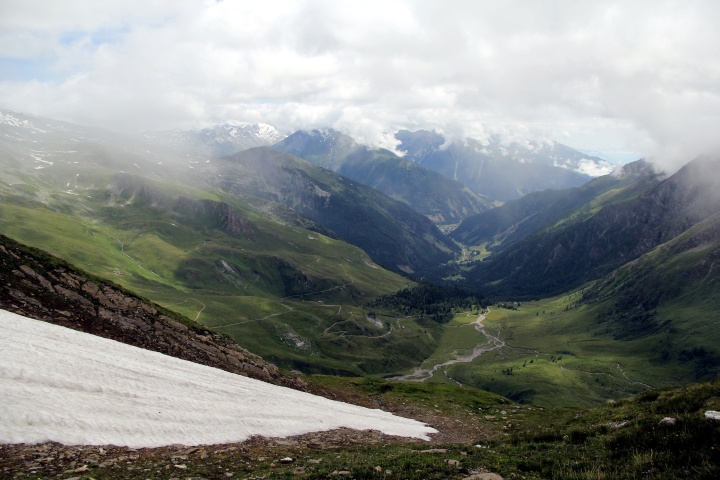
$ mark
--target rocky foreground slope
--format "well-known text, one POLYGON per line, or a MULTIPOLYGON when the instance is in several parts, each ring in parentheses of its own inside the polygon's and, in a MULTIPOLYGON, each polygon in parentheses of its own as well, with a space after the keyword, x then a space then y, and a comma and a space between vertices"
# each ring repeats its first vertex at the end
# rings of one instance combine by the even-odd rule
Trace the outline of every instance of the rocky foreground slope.
POLYGON ((209 330, 200 325, 150 302, 137 297, 117 286, 79 271, 67 264, 38 250, 24 246, 0 234, 0 307, 14 313, 107 338, 131 345, 279 385, 306 391, 305 381, 287 374, 239 346, 227 337, 209 330))

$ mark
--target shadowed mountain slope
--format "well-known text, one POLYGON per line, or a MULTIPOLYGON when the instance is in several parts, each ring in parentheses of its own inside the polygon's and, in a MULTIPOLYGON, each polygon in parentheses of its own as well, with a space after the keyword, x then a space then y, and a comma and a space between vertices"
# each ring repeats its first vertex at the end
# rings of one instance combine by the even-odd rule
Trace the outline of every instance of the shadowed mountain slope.
POLYGON ((622 167, 612 174, 596 178, 581 186, 564 190, 546 190, 530 193, 519 199, 510 201, 496 208, 467 218, 449 236, 467 245, 479 245, 487 242, 489 250, 499 251, 541 229, 547 227, 571 214, 599 196, 611 190, 625 187, 636 181, 653 182, 655 175, 651 166, 643 161, 637 161, 622 167))
POLYGON ((438 230, 431 221, 416 212, 404 203, 393 200, 379 192, 325 169, 313 165, 301 159, 266 148, 254 148, 213 162, 216 174, 212 181, 228 194, 245 193, 284 204, 327 229, 338 237, 365 250, 375 261, 389 268, 422 275, 430 271, 438 264, 449 260, 459 248, 438 230))
POLYGON ((441 224, 458 223, 461 219, 493 207, 489 201, 482 198, 460 183, 413 162, 402 158, 387 150, 381 149, 371 149, 354 141, 351 137, 331 129, 329 130, 297 131, 272 147, 276 150, 297 156, 319 166, 330 169, 342 175, 380 191, 393 198, 404 202, 436 223, 441 224))
POLYGON ((719 179, 715 173, 720 167, 720 160, 716 157, 703 157, 695 160, 664 181, 642 180, 619 189, 607 192, 570 215, 474 265, 467 275, 468 282, 478 286, 492 284, 495 291, 518 295, 549 295, 556 294, 600 277, 648 252, 655 247, 671 240, 720 210, 719 179))

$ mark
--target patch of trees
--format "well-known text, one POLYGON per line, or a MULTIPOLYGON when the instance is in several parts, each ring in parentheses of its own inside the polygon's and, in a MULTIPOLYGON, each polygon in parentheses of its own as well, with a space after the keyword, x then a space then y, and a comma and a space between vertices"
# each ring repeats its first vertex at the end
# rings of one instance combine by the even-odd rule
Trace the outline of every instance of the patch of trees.
POLYGON ((378 297, 367 305, 371 308, 381 308, 397 310, 407 315, 430 318, 439 323, 448 323, 456 313, 475 309, 479 313, 486 305, 483 297, 474 294, 464 289, 456 287, 423 284, 412 288, 407 288, 392 294, 378 297))

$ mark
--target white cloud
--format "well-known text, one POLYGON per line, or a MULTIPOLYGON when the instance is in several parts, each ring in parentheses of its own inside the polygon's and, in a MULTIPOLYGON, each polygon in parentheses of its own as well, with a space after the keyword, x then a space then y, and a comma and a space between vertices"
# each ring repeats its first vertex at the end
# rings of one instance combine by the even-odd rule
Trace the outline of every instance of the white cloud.
POLYGON ((199 126, 226 121, 265 121, 285 130, 332 126, 387 147, 394 143, 386 134, 396 128, 435 128, 455 138, 499 132, 516 137, 554 138, 580 148, 599 150, 631 149, 654 158, 666 166, 686 161, 700 151, 714 147, 720 116, 720 4, 714 1, 666 2, 495 2, 385 1, 149 2, 36 2, 2 1, 0 60, 22 59, 35 67, 0 76, 0 105, 22 111, 125 130, 199 126))

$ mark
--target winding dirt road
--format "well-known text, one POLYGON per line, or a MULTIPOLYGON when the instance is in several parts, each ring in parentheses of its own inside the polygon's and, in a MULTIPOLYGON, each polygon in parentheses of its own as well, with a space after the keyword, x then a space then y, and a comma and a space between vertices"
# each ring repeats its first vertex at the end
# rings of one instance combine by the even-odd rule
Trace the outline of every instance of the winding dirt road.
POLYGON ((487 338, 483 343, 476 345, 472 351, 464 355, 457 356, 456 358, 437 364, 429 368, 417 368, 410 374, 389 378, 392 380, 422 382, 432 377, 436 371, 444 367, 459 363, 468 363, 483 354, 492 351, 500 349, 506 346, 504 341, 488 332, 483 325, 483 321, 485 320, 487 313, 480 315, 472 324, 476 330, 487 338))

